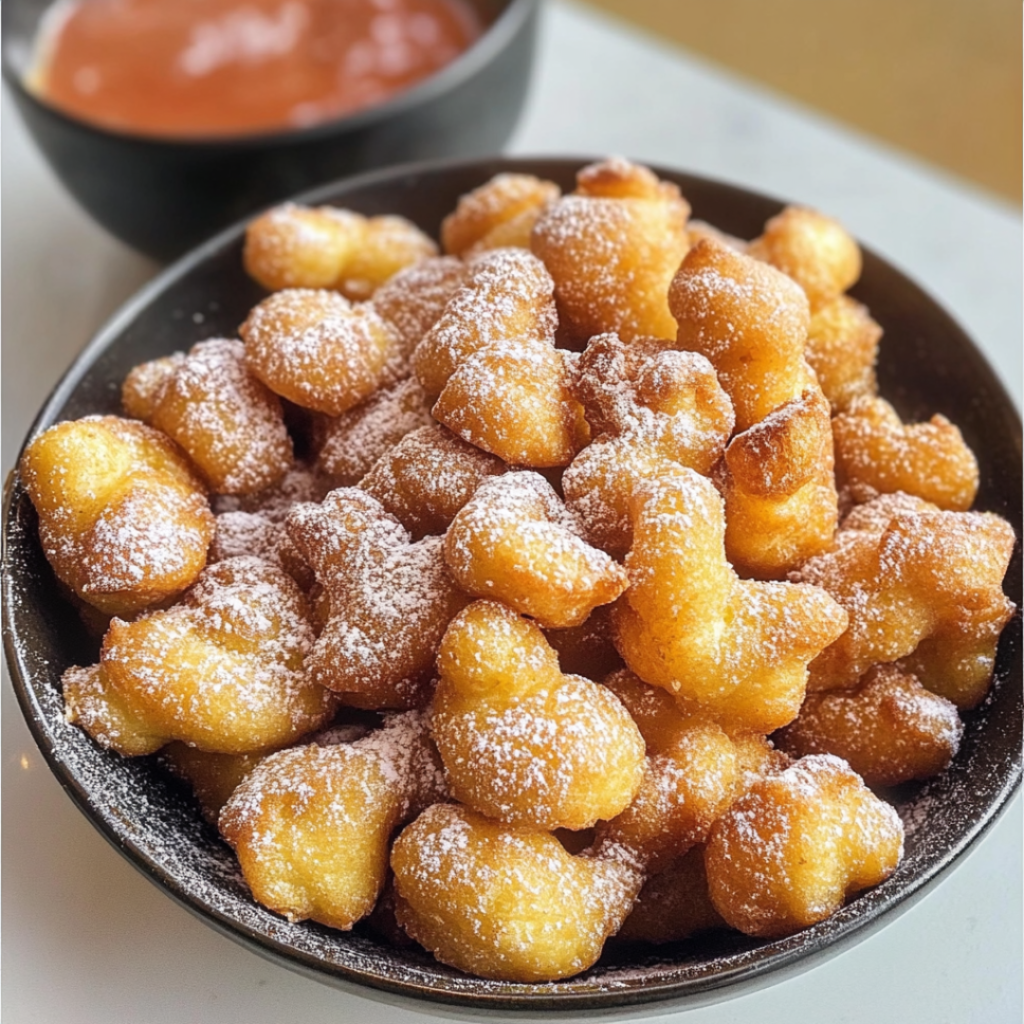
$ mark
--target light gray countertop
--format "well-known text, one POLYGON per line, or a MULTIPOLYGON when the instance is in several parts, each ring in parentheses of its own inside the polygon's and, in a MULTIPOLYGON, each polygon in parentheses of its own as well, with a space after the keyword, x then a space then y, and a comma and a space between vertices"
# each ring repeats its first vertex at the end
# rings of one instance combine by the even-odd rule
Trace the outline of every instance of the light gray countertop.
MULTIPOLYGON (((817 207, 841 219, 861 240, 911 275, 944 304, 975 338, 1019 404, 1021 392, 1021 219, 1018 211, 893 151, 712 67, 566 3, 550 7, 531 103, 510 148, 515 154, 625 155, 718 178, 817 207)), ((24 725, 5 672, 3 691, 3 1008, 10 1024, 206 1024, 363 1021, 409 1022, 468 1015, 430 1005, 390 1005, 311 982, 241 949, 180 909, 111 850, 59 789, 24 725)), ((1021 797, 970 855, 922 902, 851 950, 795 978, 748 996, 688 1011, 658 1004, 621 1015, 690 1022, 856 1024, 1016 1024, 1021 1020, 1022 950, 1021 797)), ((10 469, 31 419, 62 371, 99 325, 158 268, 108 237, 75 207, 31 145, 6 95, 3 107, 3 469, 10 469)))

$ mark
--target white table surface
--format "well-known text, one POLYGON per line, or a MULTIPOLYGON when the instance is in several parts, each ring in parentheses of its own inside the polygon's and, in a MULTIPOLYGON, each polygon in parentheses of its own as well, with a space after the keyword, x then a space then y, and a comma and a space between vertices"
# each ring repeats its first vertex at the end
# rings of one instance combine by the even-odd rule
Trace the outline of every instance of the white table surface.
MULTIPOLYGON (((549 9, 533 97, 510 149, 517 154, 623 154, 720 178, 813 205, 840 218, 854 233, 937 295, 977 340, 1019 403, 1021 387, 1021 223, 1019 211, 720 70, 576 7, 557 2, 549 9)), ((388 1005, 366 994, 338 991, 268 963, 217 934, 170 901, 107 846, 59 789, 25 728, 5 673, 3 689, 3 1011, 8 1024, 261 1024, 339 1022, 409 1022, 473 1016, 434 1005, 388 1005)), ((1018 1024, 1022 1017, 1022 805, 1019 794, 997 826, 934 892, 882 931, 812 971, 748 996, 688 1011, 658 1004, 621 1015, 688 1023, 1018 1024)), ((158 268, 105 235, 75 207, 38 156, 5 95, 3 110, 3 470, 9 470, 32 417, 66 365, 99 325, 158 268)))

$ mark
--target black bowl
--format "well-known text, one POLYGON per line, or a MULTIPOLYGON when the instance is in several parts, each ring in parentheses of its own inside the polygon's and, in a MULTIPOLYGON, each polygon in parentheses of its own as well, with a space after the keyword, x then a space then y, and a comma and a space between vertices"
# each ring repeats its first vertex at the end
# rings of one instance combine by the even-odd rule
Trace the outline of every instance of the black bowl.
POLYGON ((55 0, 8 0, 2 6, 2 72, 29 131, 67 189, 98 222, 127 244, 160 261, 171 260, 252 211, 321 183, 387 165, 432 158, 480 155, 499 151, 514 128, 525 99, 533 61, 540 0, 468 0, 487 27, 482 37, 456 60, 423 83, 378 106, 308 128, 217 139, 164 139, 108 130, 68 116, 24 88, 40 18, 55 0))
MULTIPOLYGON (((395 994, 496 1009, 576 1010, 672 999, 692 1004, 724 998, 808 968, 889 922, 932 887, 994 822, 1020 784, 1022 732, 1021 619, 1015 616, 1001 638, 994 692, 982 707, 966 715, 965 741, 952 767, 937 779, 887 792, 907 825, 906 859, 887 882, 861 895, 827 921, 786 939, 765 942, 722 932, 652 950, 610 944, 599 964, 578 978, 547 984, 514 984, 475 979, 439 964, 423 951, 390 948, 360 929, 341 934, 311 923, 291 924, 252 901, 229 850, 202 819, 192 798, 165 775, 152 758, 127 760, 96 747, 81 731, 64 723, 59 681, 65 666, 94 661, 97 647, 64 602, 38 544, 33 508, 15 476, 5 497, 4 642, 14 684, 30 728, 57 778, 101 833, 125 856, 180 903, 229 936, 293 969, 342 986, 353 982, 395 994)), ((882 391, 906 418, 922 419, 939 410, 956 422, 981 460, 979 507, 1001 513, 1021 534, 1021 423, 1013 405, 983 357, 949 316, 913 283, 874 254, 866 251, 863 276, 854 293, 886 328, 879 370, 882 391)), ((118 409, 118 383, 133 365, 211 336, 231 334, 263 293, 241 270, 242 227, 236 225, 170 268, 123 308, 74 363, 40 413, 30 437, 58 420, 118 409)), ((368 214, 395 212, 410 218, 433 235, 460 195, 500 171, 532 171, 570 189, 579 160, 491 160, 395 169, 327 187, 303 198, 346 205, 368 214)), ((781 204, 772 199, 689 175, 659 169, 658 173, 680 185, 697 215, 740 237, 752 237, 781 204)), ((1004 586, 1012 600, 1021 601, 1021 557, 1019 542, 1004 586)))

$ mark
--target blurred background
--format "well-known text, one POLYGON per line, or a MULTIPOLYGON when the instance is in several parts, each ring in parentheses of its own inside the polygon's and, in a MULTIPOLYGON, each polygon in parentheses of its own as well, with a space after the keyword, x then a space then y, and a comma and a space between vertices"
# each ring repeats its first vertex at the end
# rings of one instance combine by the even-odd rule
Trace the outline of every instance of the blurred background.
POLYGON ((773 0, 584 0, 589 5, 646 30, 930 162, 1014 203, 1021 203, 1022 180, 1021 5, 1004 0, 773 0))

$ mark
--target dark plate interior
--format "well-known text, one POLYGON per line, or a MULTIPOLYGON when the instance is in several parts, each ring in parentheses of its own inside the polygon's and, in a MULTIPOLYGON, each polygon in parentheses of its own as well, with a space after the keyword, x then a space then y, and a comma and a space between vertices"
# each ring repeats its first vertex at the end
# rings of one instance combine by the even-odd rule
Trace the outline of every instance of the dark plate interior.
MULTIPOLYGON (((1000 645, 996 687, 984 706, 966 716, 966 736, 954 765, 938 779, 889 792, 907 827, 906 858, 894 876, 823 923, 788 939, 766 942, 722 933, 654 949, 611 945, 593 969, 570 981, 532 985, 485 981, 446 968, 421 951, 389 948, 358 929, 345 935, 310 923, 291 924, 252 902, 229 850, 200 816, 189 794, 169 780, 152 758, 128 760, 102 750, 63 720, 58 679, 69 664, 94 662, 97 649, 62 598, 37 542, 34 512, 16 477, 8 485, 4 514, 3 633, 12 678, 30 728, 59 781, 103 835, 141 871, 213 926, 257 951, 324 981, 363 984, 386 992, 482 1007, 543 1010, 607 1007, 670 998, 703 1003, 780 979, 844 948, 911 905, 991 825, 1019 785, 1021 770, 1022 681, 1020 615, 1011 620, 1000 645)), ((983 474, 977 507, 1004 515, 1021 535, 1021 425, 1012 403, 980 353, 953 320, 912 282, 868 251, 855 293, 885 329, 879 371, 881 390, 906 418, 922 419, 940 411, 958 424, 980 460, 983 474)), ((263 292, 241 271, 241 226, 228 230, 170 268, 123 308, 71 366, 33 425, 32 435, 59 420, 119 409, 119 382, 133 365, 215 335, 231 335, 263 292)), ((396 169, 334 184, 303 198, 346 205, 367 214, 399 213, 434 235, 459 196, 501 170, 530 171, 570 189, 581 160, 491 160, 396 169)), ((781 206, 774 200, 717 182, 661 169, 660 175, 678 183, 699 217, 741 237, 752 237, 781 206)), ((1004 588, 1012 600, 1021 602, 1021 558, 1019 540, 1004 588)))

